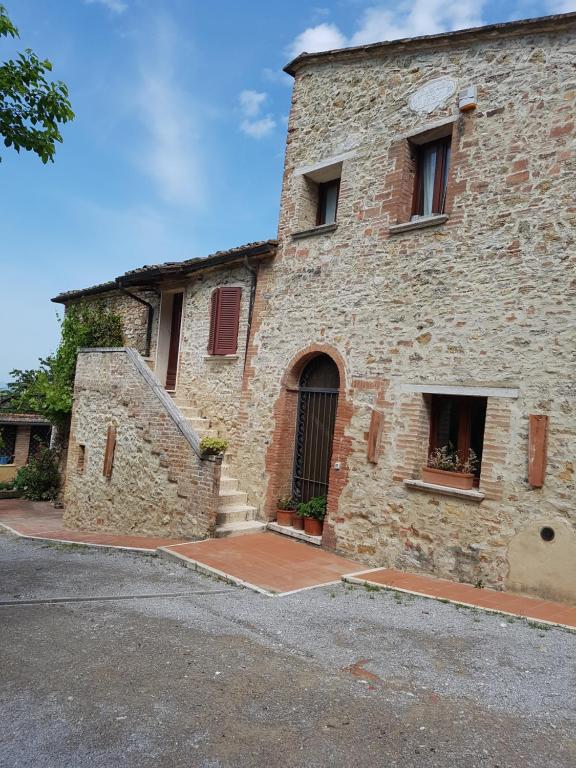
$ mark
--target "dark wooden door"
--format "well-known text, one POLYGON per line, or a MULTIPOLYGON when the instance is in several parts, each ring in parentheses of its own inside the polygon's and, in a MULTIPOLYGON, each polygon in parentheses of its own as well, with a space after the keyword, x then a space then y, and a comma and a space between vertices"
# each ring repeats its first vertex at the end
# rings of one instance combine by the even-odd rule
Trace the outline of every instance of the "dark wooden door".
POLYGON ((334 428, 336 417, 339 389, 339 375, 337 367, 328 355, 319 355, 306 366, 300 377, 293 478, 293 498, 297 501, 308 501, 311 497, 327 495, 334 428))
POLYGON ((176 380, 178 364, 182 313, 183 293, 177 293, 173 295, 173 300, 171 320, 170 341, 168 359, 166 382, 165 386, 167 390, 174 390, 176 387, 176 380))

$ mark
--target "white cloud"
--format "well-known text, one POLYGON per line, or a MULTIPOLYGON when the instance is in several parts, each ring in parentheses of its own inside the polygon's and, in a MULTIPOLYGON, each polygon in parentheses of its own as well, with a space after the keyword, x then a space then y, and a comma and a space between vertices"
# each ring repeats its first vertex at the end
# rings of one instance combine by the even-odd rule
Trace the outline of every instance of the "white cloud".
POLYGON ((267 93, 259 92, 252 90, 243 90, 239 96, 240 106, 243 114, 247 117, 253 117, 257 115, 267 98, 267 93))
POLYGON ((244 118, 240 124, 241 131, 252 138, 257 139, 263 138, 271 134, 276 127, 276 120, 269 114, 259 118, 261 110, 268 97, 267 93, 250 90, 244 90, 239 94, 240 109, 244 118))
POLYGON ((335 24, 322 23, 316 26, 308 28, 298 35, 291 45, 289 46, 288 53, 291 57, 295 57, 299 54, 305 51, 309 53, 334 49, 344 47, 348 44, 346 38, 335 24))
POLYGON ((122 0, 85 0, 86 4, 99 4, 105 6, 107 9, 116 14, 121 14, 125 12, 128 7, 127 3, 122 0))
POLYGON ((271 134, 276 127, 276 122, 271 115, 269 115, 257 120, 242 120, 240 127, 242 132, 251 137, 256 139, 260 139, 271 134))
POLYGON ((201 166, 201 144, 195 106, 188 90, 178 85, 178 72, 182 67, 177 54, 182 48, 178 33, 166 19, 156 19, 152 38, 147 39, 148 46, 142 57, 139 82, 136 87, 135 98, 137 112, 146 136, 143 147, 139 148, 138 163, 143 170, 156 183, 159 194, 166 202, 196 206, 202 202, 204 195, 204 177, 201 166))
POLYGON ((415 36, 426 35, 481 25, 482 21, 482 10, 486 0, 413 0, 409 2, 400 3, 393 9, 377 4, 364 10, 358 22, 356 31, 347 38, 336 25, 324 23, 307 29, 298 36, 289 47, 289 54, 295 56, 304 51, 313 52, 415 36))

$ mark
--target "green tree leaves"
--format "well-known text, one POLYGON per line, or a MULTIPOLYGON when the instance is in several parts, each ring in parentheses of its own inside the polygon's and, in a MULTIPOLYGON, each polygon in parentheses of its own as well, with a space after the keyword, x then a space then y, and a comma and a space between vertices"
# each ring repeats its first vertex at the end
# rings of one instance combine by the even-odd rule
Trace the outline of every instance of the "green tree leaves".
MULTIPOLYGON (((26 49, 24 53, 18 54, 16 58, 0 64, 0 135, 4 140, 4 146, 14 148, 18 153, 21 148, 33 152, 39 156, 43 163, 52 162, 55 151, 56 142, 63 142, 58 125, 72 120, 74 116, 68 96, 68 89, 62 81, 49 82, 44 75, 52 70, 51 61, 39 59, 33 51, 26 49)), ((0 37, 19 37, 18 31, 7 15, 5 7, 0 4, 0 37)))
POLYGON ((123 346, 123 326, 121 316, 109 311, 102 303, 87 303, 72 304, 68 307, 62 324, 62 336, 56 355, 40 360, 40 367, 35 370, 15 370, 11 372, 12 381, 8 386, 8 395, 11 410, 37 413, 48 419, 52 424, 63 426, 67 424, 72 408, 73 389, 78 347, 106 347, 123 346))

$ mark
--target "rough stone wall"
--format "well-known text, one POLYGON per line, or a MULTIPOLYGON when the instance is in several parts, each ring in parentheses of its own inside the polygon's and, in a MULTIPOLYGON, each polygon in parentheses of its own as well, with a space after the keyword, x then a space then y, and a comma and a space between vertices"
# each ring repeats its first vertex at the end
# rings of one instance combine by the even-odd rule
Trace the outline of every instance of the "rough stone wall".
POLYGON ((79 355, 76 375, 73 412, 68 457, 64 520, 67 525, 95 530, 168 536, 207 537, 215 527, 221 460, 201 460, 142 373, 124 350, 83 352, 79 355), (104 457, 109 425, 116 428, 116 444, 112 474, 109 479, 103 475, 104 457))
MULTIPOLYGON (((120 315, 123 321, 124 335, 124 342, 126 346, 137 349, 141 354, 145 354, 148 309, 139 302, 118 291, 84 297, 83 301, 90 302, 102 303, 111 311, 120 315)), ((154 306, 154 313, 151 343, 150 357, 154 357, 158 331, 160 296, 155 290, 140 290, 130 289, 130 291, 154 306)))
MULTIPOLYGON (((273 264, 261 267, 245 382, 239 462, 251 501, 270 513, 274 446, 281 383, 291 360, 309 346, 324 344, 337 350, 347 369, 341 398, 354 409, 343 433, 351 447, 338 455, 346 481, 329 503, 328 541, 343 552, 375 565, 383 564, 501 587, 507 586, 510 542, 534 522, 576 524, 574 469, 576 442, 574 341, 574 237, 576 221, 574 34, 559 28, 557 34, 482 39, 470 46, 385 55, 363 60, 309 64, 296 75, 290 119, 279 230, 279 252, 273 264), (479 503, 407 489, 402 480, 418 477, 426 456, 428 427, 423 395, 403 391, 408 383, 477 386, 519 387, 519 398, 489 398, 485 456, 480 487, 487 497, 479 503), (399 146, 406 136, 452 118, 453 151, 448 184, 447 223, 431 228, 391 235, 389 227, 407 215, 403 179, 393 177, 409 164, 399 146), (303 178, 294 169, 346 153, 355 154, 343 164, 337 231, 294 241, 290 234, 300 228, 303 178), (532 489, 527 483, 527 425, 530 412, 550 415, 547 475, 543 489, 532 489), (426 117, 409 109, 408 96, 429 80, 448 75, 457 81, 456 94, 426 117), (371 411, 383 391, 384 432, 379 463, 369 465, 365 454, 371 411), (457 92, 469 84, 478 86, 478 109, 462 115, 458 112, 457 92)), ((553 597, 550 585, 542 586, 537 575, 523 588, 553 597)))
POLYGON ((187 285, 184 296, 183 323, 177 384, 177 395, 197 406, 204 417, 211 421, 211 434, 228 439, 231 445, 229 458, 234 456, 235 447, 238 441, 238 413, 241 395, 252 276, 244 266, 209 273, 187 285), (237 354, 233 356, 210 356, 207 349, 210 323, 211 297, 213 290, 223 286, 240 286, 242 290, 237 354))

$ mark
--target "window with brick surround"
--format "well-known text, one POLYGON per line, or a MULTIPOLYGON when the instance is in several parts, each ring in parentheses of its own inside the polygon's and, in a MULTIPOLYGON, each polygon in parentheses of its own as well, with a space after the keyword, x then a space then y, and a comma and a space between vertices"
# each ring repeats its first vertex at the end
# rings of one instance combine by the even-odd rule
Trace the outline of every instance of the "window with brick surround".
POLYGON ((336 221, 340 183, 340 179, 338 178, 330 181, 318 184, 318 201, 316 221, 316 226, 335 223, 336 221))
POLYGON ((433 394, 430 398, 430 423, 429 452, 447 446, 449 450, 457 453, 462 462, 466 461, 472 448, 478 460, 477 466, 474 471, 477 484, 480 475, 486 415, 487 397, 441 395, 433 394))
POLYGON ((293 235, 297 236, 315 234, 314 230, 321 228, 320 233, 336 227, 340 209, 344 161, 340 158, 327 159, 313 166, 302 166, 295 170, 293 192, 295 204, 293 223, 293 235))
POLYGON ((450 159, 451 141, 450 137, 444 137, 440 139, 414 146, 416 163, 412 211, 412 217, 439 215, 444 213, 445 207, 448 172, 450 159))
POLYGON ((12 425, 7 425, 3 426, 0 426, 0 436, 2 439, 2 447, 0 447, 0 455, 10 457, 10 463, 14 462, 14 457, 16 441, 17 427, 12 425))
POLYGON ((210 325, 208 345, 208 354, 216 356, 232 355, 236 353, 238 336, 241 295, 242 291, 240 287, 226 287, 214 289, 211 299, 211 306, 210 325))

